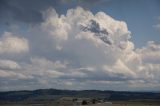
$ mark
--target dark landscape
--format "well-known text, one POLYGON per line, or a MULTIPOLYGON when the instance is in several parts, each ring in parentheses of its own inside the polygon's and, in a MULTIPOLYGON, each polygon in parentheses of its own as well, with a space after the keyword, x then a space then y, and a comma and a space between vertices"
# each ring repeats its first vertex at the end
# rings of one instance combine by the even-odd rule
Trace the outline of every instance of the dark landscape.
MULTIPOLYGON (((81 98, 83 100, 88 100, 92 101, 94 100, 96 105, 97 104, 102 103, 102 104, 106 102, 121 103, 123 104, 123 102, 126 103, 140 103, 153 104, 157 104, 157 106, 159 106, 160 104, 160 93, 150 92, 137 92, 119 91, 110 91, 92 90, 79 90, 81 91, 75 90, 67 90, 49 89, 38 89, 40 90, 35 90, 31 91, 27 90, 21 91, 16 91, 0 92, 0 104, 3 105, 16 105, 20 104, 27 105, 47 105, 52 106, 53 104, 54 103, 60 100, 63 102, 66 101, 71 101, 71 102, 75 99, 81 98), (64 98, 66 99, 61 99, 64 98)), ((66 104, 64 104, 64 106, 69 106, 66 104)), ((69 104, 71 105, 73 103, 69 104)), ((90 104, 89 102, 88 106, 90 104)))

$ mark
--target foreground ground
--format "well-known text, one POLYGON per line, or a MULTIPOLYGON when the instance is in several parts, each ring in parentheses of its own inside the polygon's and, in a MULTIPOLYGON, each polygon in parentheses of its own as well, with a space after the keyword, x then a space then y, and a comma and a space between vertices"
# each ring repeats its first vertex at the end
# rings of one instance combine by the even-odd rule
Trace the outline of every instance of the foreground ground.
MULTIPOLYGON (((89 105, 81 105, 82 106, 160 106, 160 102, 126 102, 122 101, 120 102, 113 102, 112 104, 102 103, 95 104, 89 105)), ((8 104, 4 105, 0 105, 3 106, 73 106, 70 104, 59 104, 59 105, 55 103, 51 103, 47 104, 10 104, 6 105, 8 104)), ((79 105, 77 105, 77 106, 81 106, 79 105)))
POLYGON ((97 104, 95 105, 89 105, 92 106, 160 106, 160 105, 156 105, 152 104, 154 105, 141 104, 97 104))
POLYGON ((102 103, 102 104, 88 105, 91 106, 160 106, 160 104, 158 103, 142 103, 141 101, 141 103, 127 102, 116 102, 112 104, 108 104, 102 103))

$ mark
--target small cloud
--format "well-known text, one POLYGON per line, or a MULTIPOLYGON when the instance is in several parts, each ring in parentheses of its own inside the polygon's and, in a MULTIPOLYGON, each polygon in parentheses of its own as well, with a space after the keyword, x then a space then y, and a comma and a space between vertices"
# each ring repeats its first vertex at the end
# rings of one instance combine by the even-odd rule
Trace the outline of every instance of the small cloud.
POLYGON ((157 20, 157 24, 152 26, 154 27, 154 28, 160 31, 160 17, 158 17, 157 20))
POLYGON ((20 69, 20 65, 16 62, 11 60, 0 60, 0 69, 9 70, 13 70, 20 69))
POLYGON ((4 32, 4 33, 0 38, 0 54, 5 53, 18 53, 16 54, 27 52, 29 51, 29 47, 28 40, 22 37, 21 38, 16 36, 12 33, 8 32, 4 32))

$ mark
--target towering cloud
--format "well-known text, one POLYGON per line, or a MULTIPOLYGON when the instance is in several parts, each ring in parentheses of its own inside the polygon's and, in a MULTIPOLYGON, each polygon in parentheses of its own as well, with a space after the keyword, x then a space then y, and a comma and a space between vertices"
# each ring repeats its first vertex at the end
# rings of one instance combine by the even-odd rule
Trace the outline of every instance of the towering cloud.
MULTIPOLYGON (((44 87, 44 86, 49 87, 73 89, 107 89, 122 90, 125 88, 132 90, 138 87, 142 89, 148 88, 157 89, 160 87, 159 83, 160 81, 160 74, 159 70, 160 66, 160 45, 152 41, 148 42, 147 46, 140 48, 135 48, 134 44, 131 40, 131 32, 128 30, 127 25, 124 21, 115 20, 110 16, 103 12, 99 12, 95 14, 91 12, 80 7, 73 9, 69 9, 66 14, 59 15, 53 8, 49 8, 47 11, 43 12, 43 18, 44 22, 41 23, 40 26, 29 30, 25 38, 20 38, 7 32, 2 35, 0 42, 0 51, 1 55, 4 53, 20 53, 24 52, 28 53, 26 57, 22 57, 16 63, 11 60, 0 60, 5 62, 0 65, 2 76, 0 76, 1 79, 8 76, 13 76, 8 78, 7 82, 11 89, 14 89, 14 85, 10 84, 13 81, 9 78, 18 77, 11 72, 18 73, 24 76, 22 81, 18 80, 19 85, 22 85, 24 80, 28 85, 28 87, 24 88, 20 86, 16 89, 24 89, 44 87), (116 84, 119 88, 114 88, 116 84), (12 68, 15 70, 10 70, 12 68), (31 46, 31 49, 28 47, 31 46)), ((2 90, 6 88, 1 86, 0 89, 2 90)), ((7 86, 3 81, 1 83, 7 86)))

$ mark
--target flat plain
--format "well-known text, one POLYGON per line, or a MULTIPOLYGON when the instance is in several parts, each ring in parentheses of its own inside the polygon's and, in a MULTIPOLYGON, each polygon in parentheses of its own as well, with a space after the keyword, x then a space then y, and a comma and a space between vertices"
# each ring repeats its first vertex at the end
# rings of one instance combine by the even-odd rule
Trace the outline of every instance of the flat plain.
POLYGON ((88 105, 78 105, 64 104, 51 103, 45 104, 10 104, 0 105, 3 106, 160 106, 160 102, 130 102, 123 101, 119 102, 112 102, 112 104, 104 103, 100 103, 88 105))

